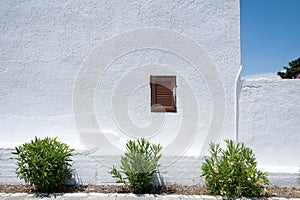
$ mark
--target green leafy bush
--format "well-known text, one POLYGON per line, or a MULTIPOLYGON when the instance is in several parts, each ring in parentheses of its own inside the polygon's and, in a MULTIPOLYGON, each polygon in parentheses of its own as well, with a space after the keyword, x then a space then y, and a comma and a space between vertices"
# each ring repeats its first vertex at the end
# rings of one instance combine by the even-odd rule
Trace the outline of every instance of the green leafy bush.
POLYGON ((153 187, 153 180, 154 176, 157 171, 159 166, 158 162, 161 156, 160 152, 162 148, 158 143, 158 145, 152 144, 144 138, 142 138, 136 141, 131 141, 127 142, 125 155, 121 157, 121 167, 120 165, 121 171, 117 170, 115 166, 113 166, 110 172, 113 178, 117 179, 117 183, 123 183, 128 186, 130 190, 134 193, 148 193, 152 191, 153 187), (123 179, 122 174, 126 175, 123 179))
POLYGON ((299 178, 298 179, 300 185, 300 169, 299 171, 299 178))
POLYGON ((16 173, 19 178, 24 180, 32 186, 35 186, 37 192, 50 192, 58 188, 67 177, 71 174, 73 170, 70 163, 73 150, 69 148, 69 146, 63 143, 57 141, 56 138, 51 138, 47 137, 43 139, 39 139, 36 137, 30 143, 26 143, 15 148, 15 151, 11 153, 17 155, 16 159, 17 161, 17 168, 16 173))
POLYGON ((210 157, 207 157, 201 166, 203 173, 202 175, 209 189, 212 194, 220 195, 230 197, 255 197, 260 196, 264 185, 268 185, 271 183, 268 179, 266 174, 262 172, 257 169, 257 164, 256 159, 252 151, 249 147, 245 147, 244 143, 236 143, 231 140, 225 140, 227 146, 226 150, 221 149, 219 144, 210 144, 210 157))

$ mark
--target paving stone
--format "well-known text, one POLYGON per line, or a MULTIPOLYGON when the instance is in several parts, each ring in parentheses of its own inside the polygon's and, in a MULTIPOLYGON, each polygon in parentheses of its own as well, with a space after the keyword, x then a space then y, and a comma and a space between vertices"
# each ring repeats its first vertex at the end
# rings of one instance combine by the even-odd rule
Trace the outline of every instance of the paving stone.
POLYGON ((118 193, 116 200, 139 200, 137 199, 142 200, 155 200, 156 198, 156 196, 154 195, 144 195, 128 194, 121 194, 119 195, 118 193))
POLYGON ((202 196, 198 195, 184 195, 179 198, 182 200, 199 200, 199 199, 203 200, 202 196))
POLYGON ((3 193, 0 197, 1 200, 4 199, 8 199, 11 195, 12 194, 3 193))
POLYGON ((25 198, 23 199, 26 200, 33 200, 42 199, 46 199, 41 197, 40 198, 38 197, 34 194, 27 194, 25 198))
POLYGON ((221 200, 224 199, 220 196, 215 196, 205 195, 201 195, 202 199, 205 200, 221 200))
POLYGON ((63 197, 63 200, 84 200, 88 199, 88 196, 90 196, 86 193, 69 193, 65 194, 61 197, 63 197))
POLYGON ((180 200, 181 196, 182 195, 160 195, 155 198, 158 200, 180 200))
POLYGON ((89 195, 87 199, 88 200, 99 200, 97 199, 106 200, 116 200, 117 196, 117 194, 110 194, 94 193, 89 193, 89 195))
POLYGON ((286 198, 274 197, 270 198, 268 199, 270 200, 286 200, 286 198))
MULTIPOLYGON (((153 194, 146 195, 124 194, 113 194, 91 193, 70 193, 64 194, 60 193, 47 195, 47 194, 43 195, 39 194, 16 193, 12 194, 13 193, 0 193, 0 200, 99 200, 97 199, 106 200, 222 200, 223 198, 219 196, 215 197, 216 196, 202 195, 151 195, 153 194)), ((300 200, 300 198, 293 198, 289 199, 276 197, 270 198, 254 198, 248 199, 251 200, 263 200, 261 199, 268 200, 300 200)), ((246 198, 235 199, 237 200, 249 200, 246 198)))

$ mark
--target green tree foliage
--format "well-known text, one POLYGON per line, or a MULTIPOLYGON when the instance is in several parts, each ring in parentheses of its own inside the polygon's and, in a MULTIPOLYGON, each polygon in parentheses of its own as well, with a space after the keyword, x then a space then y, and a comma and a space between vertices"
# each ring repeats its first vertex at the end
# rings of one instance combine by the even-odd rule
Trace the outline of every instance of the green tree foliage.
POLYGON ((282 67, 287 71, 283 72, 278 72, 277 75, 278 75, 283 79, 295 79, 300 72, 300 58, 297 59, 293 61, 289 62, 289 66, 291 67, 285 67, 287 66, 282 67))

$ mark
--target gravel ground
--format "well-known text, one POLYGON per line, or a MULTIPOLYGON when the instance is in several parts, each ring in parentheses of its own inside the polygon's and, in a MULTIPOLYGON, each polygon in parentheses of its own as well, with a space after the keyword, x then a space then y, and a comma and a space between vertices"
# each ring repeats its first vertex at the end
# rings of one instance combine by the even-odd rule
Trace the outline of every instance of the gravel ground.
MULTIPOLYGON (((79 193, 77 192, 84 193, 130 193, 128 189, 124 186, 116 185, 78 185, 74 186, 62 186, 59 190, 53 192, 62 193, 79 193)), ((169 185, 162 188, 156 188, 153 193, 158 194, 168 194, 189 195, 208 195, 210 191, 206 188, 201 186, 185 186, 173 185, 169 185)), ((267 187, 263 190, 265 191, 264 197, 273 197, 296 198, 300 198, 300 188, 284 188, 272 186, 273 187, 267 187)), ((0 184, 0 193, 35 193, 34 188, 22 184, 16 185, 8 185, 0 184)))

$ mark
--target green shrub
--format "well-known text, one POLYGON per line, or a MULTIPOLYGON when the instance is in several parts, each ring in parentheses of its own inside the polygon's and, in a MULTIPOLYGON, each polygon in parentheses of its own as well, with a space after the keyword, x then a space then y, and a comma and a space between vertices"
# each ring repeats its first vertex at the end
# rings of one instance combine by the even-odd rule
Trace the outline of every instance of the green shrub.
POLYGON ((24 180, 32 186, 35 186, 37 192, 50 192, 58 188, 62 183, 72 172, 70 161, 73 161, 69 158, 72 156, 73 149, 70 149, 68 145, 57 141, 56 138, 51 138, 47 137, 44 139, 40 139, 36 138, 29 143, 26 143, 15 148, 15 151, 11 153, 17 155, 16 159, 17 161, 17 168, 16 173, 19 178, 24 180))
POLYGON ((158 155, 162 148, 158 143, 158 145, 152 144, 144 138, 142 138, 136 141, 131 141, 127 142, 125 155, 121 157, 121 167, 120 165, 121 171, 117 170, 115 166, 113 166, 110 172, 113 178, 117 179, 117 183, 123 183, 128 186, 130 190, 134 193, 148 193, 152 191, 153 187, 153 180, 154 176, 157 171, 159 166, 158 162, 161 156, 162 155, 158 155), (123 179, 122 174, 126 175, 123 179))
POLYGON ((226 150, 221 149, 219 144, 210 144, 210 157, 207 157, 201 167, 202 168, 204 180, 212 194, 220 195, 230 197, 255 197, 260 196, 264 185, 268 185, 271 183, 268 179, 266 174, 262 172, 257 169, 257 164, 256 159, 252 151, 249 147, 245 147, 243 143, 236 143, 231 140, 225 140, 227 146, 226 150))
POLYGON ((300 169, 299 171, 299 178, 298 179, 300 185, 300 169))

